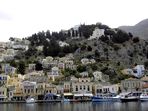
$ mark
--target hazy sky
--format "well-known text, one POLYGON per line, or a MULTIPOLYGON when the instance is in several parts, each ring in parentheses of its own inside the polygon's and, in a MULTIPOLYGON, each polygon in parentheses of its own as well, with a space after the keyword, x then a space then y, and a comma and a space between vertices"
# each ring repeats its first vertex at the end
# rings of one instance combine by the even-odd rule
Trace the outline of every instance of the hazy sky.
POLYGON ((95 24, 96 22, 100 22, 107 25, 111 27, 117 27, 123 25, 134 25, 138 22, 144 19, 148 18, 147 12, 148 10, 148 5, 147 7, 148 1, 146 0, 0 0, 0 41, 8 41, 9 37, 26 37, 43 30, 58 31, 62 29, 68 29, 72 27, 81 23, 90 24, 95 24))

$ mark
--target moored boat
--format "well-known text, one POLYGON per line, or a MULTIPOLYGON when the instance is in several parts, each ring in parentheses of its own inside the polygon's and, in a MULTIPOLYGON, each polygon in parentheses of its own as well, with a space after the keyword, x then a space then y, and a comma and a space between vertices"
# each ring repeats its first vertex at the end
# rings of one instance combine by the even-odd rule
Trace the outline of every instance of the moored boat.
POLYGON ((120 101, 120 96, 118 95, 96 95, 98 96, 93 96, 92 98, 92 102, 115 102, 120 101))
POLYGON ((30 97, 26 99, 26 103, 35 103, 36 102, 35 98, 31 97, 30 97))
POLYGON ((120 100, 122 101, 120 102, 125 102, 138 101, 140 97, 140 94, 142 93, 136 92, 132 93, 134 92, 130 92, 122 95, 121 94, 120 100))
POLYGON ((148 101, 148 93, 142 93, 140 96, 140 101, 148 101))

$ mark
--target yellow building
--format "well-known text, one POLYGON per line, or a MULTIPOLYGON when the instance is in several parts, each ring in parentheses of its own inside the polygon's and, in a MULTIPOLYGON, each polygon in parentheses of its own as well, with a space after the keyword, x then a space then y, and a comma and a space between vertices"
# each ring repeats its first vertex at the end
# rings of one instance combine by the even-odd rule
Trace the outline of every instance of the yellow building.
POLYGON ((24 97, 22 96, 24 96, 22 88, 22 83, 23 79, 22 76, 18 75, 20 76, 12 77, 10 78, 8 82, 8 86, 10 87, 14 87, 10 89, 12 90, 9 90, 9 92, 11 95, 10 94, 9 99, 16 100, 23 100, 24 97))
POLYGON ((0 87, 0 101, 6 101, 7 99, 7 88, 5 86, 3 87, 4 86, 0 87))
POLYGON ((45 87, 45 93, 48 93, 57 94, 57 90, 56 85, 50 84, 46 84, 45 87))

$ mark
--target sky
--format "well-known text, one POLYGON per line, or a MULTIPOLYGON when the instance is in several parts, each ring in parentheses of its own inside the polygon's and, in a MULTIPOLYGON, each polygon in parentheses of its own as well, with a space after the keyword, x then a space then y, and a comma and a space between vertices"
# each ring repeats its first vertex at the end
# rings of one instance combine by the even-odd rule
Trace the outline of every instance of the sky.
POLYGON ((68 29, 76 25, 83 24, 83 23, 88 24, 94 24, 98 22, 100 22, 107 25, 112 28, 115 28, 119 26, 126 25, 134 25, 144 19, 148 18, 147 12, 148 8, 147 3, 148 5, 148 0, 0 0, 0 41, 4 41, 4 42, 8 41, 10 37, 15 37, 22 38, 31 36, 31 35, 40 31, 45 31, 50 30, 51 32, 54 31, 59 31, 62 29, 68 29))

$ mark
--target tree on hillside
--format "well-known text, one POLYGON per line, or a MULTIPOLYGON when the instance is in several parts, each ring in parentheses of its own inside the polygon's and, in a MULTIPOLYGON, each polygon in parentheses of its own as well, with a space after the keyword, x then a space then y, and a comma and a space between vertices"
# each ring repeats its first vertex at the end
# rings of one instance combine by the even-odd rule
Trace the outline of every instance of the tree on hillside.
POLYGON ((78 65, 77 70, 78 72, 82 72, 86 71, 86 66, 80 65, 78 65))
POLYGON ((87 46, 87 51, 92 51, 92 47, 91 46, 87 46))
POLYGON ((25 73, 25 62, 24 61, 20 61, 18 64, 17 72, 24 75, 25 73))
POLYGON ((44 70, 43 69, 42 64, 40 62, 36 62, 35 66, 35 70, 38 71, 44 70))
POLYGON ((49 30, 47 30, 46 33, 46 38, 51 39, 51 35, 49 30))
POLYGON ((12 60, 11 62, 10 60, 10 66, 15 67, 17 67, 18 64, 14 61, 16 60, 12 60))
POLYGON ((43 52, 45 56, 51 56, 55 57, 58 56, 59 53, 61 49, 58 43, 53 39, 51 40, 50 40, 49 44, 43 46, 43 52))
POLYGON ((117 29, 117 33, 114 33, 112 39, 113 42, 118 43, 122 43, 129 40, 130 39, 129 35, 125 32, 121 30, 117 29))
POLYGON ((133 43, 136 43, 140 41, 139 37, 135 37, 134 39, 133 37, 133 43))

